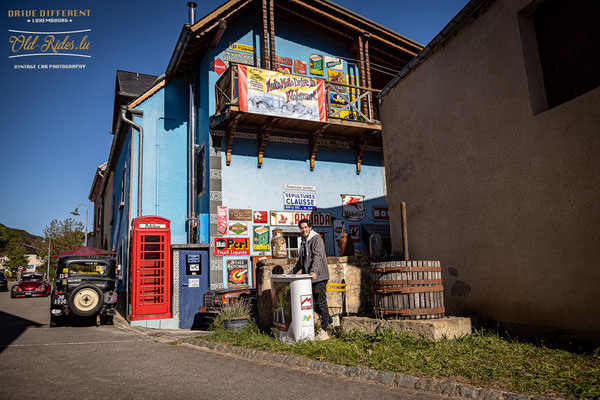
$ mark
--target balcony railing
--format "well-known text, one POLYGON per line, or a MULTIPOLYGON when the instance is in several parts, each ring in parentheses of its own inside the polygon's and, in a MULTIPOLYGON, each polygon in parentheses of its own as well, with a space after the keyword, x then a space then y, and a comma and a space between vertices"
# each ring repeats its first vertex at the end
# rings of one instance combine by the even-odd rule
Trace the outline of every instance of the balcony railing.
MULTIPOLYGON (((379 124, 379 109, 375 97, 380 91, 375 89, 324 80, 325 84, 325 95, 327 108, 328 120, 333 123, 336 120, 347 120, 375 124, 379 124)), ((216 105, 215 114, 220 114, 229 106, 239 106, 238 83, 238 68, 237 64, 231 64, 227 70, 218 80, 215 85, 216 105)))

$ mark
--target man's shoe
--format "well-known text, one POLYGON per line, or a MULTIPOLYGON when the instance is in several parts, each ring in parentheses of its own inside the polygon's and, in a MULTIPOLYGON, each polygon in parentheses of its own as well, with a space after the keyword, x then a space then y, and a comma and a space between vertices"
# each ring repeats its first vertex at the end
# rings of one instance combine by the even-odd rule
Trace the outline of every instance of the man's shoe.
POLYGON ((327 332, 322 329, 320 329, 316 336, 315 340, 324 341, 329 340, 330 337, 329 336, 327 332))

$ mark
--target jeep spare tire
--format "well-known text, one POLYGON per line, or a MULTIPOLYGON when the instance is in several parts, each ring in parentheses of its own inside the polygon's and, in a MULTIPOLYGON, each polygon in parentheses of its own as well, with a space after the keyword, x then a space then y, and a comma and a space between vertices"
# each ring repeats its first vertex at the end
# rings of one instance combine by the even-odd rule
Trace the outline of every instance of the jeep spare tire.
POLYGON ((85 284, 76 288, 69 297, 69 305, 73 313, 79 316, 90 316, 96 314, 101 309, 103 302, 103 298, 102 293, 99 288, 94 285, 89 284, 85 284))

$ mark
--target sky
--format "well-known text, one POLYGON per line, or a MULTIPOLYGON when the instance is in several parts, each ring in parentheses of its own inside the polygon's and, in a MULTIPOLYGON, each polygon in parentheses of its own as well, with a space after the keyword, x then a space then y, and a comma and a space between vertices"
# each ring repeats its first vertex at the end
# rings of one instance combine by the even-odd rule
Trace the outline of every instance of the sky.
MULTIPOLYGON (((187 0, 171 1, 150 0, 58 1, 1 0, 2 18, 5 37, 2 76, 0 151, 0 223, 40 236, 51 220, 72 217, 85 224, 85 209, 80 207, 80 217, 74 217, 69 213, 81 202, 89 206, 88 230, 92 230, 93 206, 88 197, 96 168, 108 159, 112 138, 111 129, 116 69, 160 76, 165 71, 183 25, 188 19, 187 0), (32 35, 10 31, 41 32, 85 31, 71 34, 79 48, 69 53, 81 56, 52 56, 44 55, 20 57, 14 55, 33 54, 25 49, 28 44, 10 40, 11 36, 32 35), (51 16, 52 10, 74 10, 90 10, 90 16, 62 17, 51 16), (44 69, 39 65, 84 65, 84 68, 44 69), (36 10, 35 18, 16 16, 17 10, 36 10), (36 65, 35 69, 15 69, 15 65, 36 65), (53 22, 39 21, 40 17, 61 19, 53 22), (89 48, 80 45, 85 35, 89 48)), ((333 0, 338 4, 375 22, 425 45, 464 7, 468 0, 333 0)), ((197 0, 197 20, 225 2, 221 0, 197 0)))

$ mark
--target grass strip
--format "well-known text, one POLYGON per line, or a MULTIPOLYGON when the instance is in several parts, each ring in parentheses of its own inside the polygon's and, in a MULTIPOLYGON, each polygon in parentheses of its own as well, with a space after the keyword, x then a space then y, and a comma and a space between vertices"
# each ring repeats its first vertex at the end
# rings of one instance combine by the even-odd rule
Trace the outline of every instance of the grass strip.
POLYGON ((491 387, 520 394, 558 396, 569 398, 600 399, 600 348, 591 354, 579 354, 502 337, 496 333, 482 330, 456 340, 442 340, 434 342, 387 330, 380 330, 370 334, 337 332, 326 342, 301 342, 293 344, 280 343, 273 335, 262 332, 252 323, 247 329, 237 332, 215 327, 210 335, 202 339, 284 354, 290 354, 347 366, 354 366, 417 376, 440 378, 481 387, 491 387))

